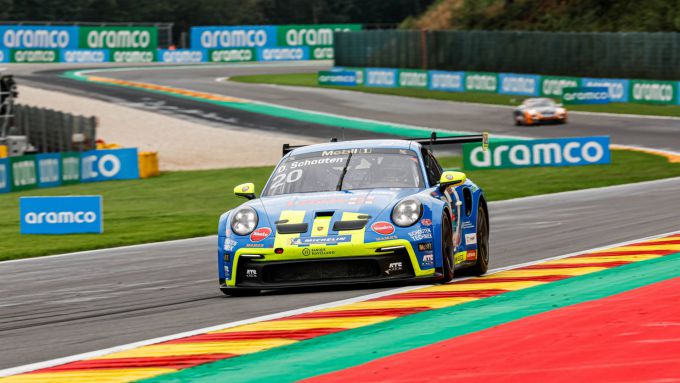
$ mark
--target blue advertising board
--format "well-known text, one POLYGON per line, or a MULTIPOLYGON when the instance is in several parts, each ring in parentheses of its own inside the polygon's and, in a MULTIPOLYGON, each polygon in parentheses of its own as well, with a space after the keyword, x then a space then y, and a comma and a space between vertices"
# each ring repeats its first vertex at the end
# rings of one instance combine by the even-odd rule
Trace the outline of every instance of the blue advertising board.
POLYGON ((168 63, 185 64, 200 63, 208 61, 207 51, 205 50, 177 49, 179 50, 158 50, 158 61, 168 63))
POLYGON ((603 78, 605 79, 591 78, 581 78, 581 86, 586 87, 608 87, 609 96, 610 102, 629 102, 629 80, 621 79, 611 79, 603 78))
POLYGON ((353 86, 357 85, 357 76, 356 72, 352 71, 319 71, 317 77, 317 81, 319 85, 349 86, 353 86))
POLYGON ((257 61, 282 61, 305 60, 310 60, 309 47, 305 46, 300 47, 263 47, 257 49, 256 54, 257 61))
POLYGON ((19 201, 20 207, 20 234, 63 234, 86 233, 103 233, 103 213, 101 196, 60 196, 58 197, 20 197, 19 201))
POLYGON ((464 91, 464 72, 460 71, 456 72, 431 70, 429 73, 429 80, 428 82, 430 91, 431 90, 460 92, 464 91))
POLYGON ((61 50, 60 57, 60 62, 65 63, 104 63, 110 61, 110 55, 109 50, 105 49, 65 49, 61 50))
POLYGON ((517 74, 507 73, 499 73, 499 79, 500 83, 499 92, 501 94, 533 96, 539 95, 540 87, 540 76, 536 75, 517 74))
POLYGON ((10 54, 9 50, 5 49, 0 49, 0 63, 7 62, 11 61, 10 60, 10 54))
POLYGON ((562 89, 562 100, 564 104, 606 104, 610 102, 609 93, 609 88, 605 87, 566 87, 562 89))
POLYGON ((36 155, 38 182, 38 187, 53 187, 61 185, 61 153, 44 153, 36 155))
POLYGON ((83 152, 81 156, 81 182, 90 182, 111 180, 138 179, 139 175, 138 157, 136 148, 127 148, 123 149, 98 150, 83 152))
POLYGON ((204 27, 191 27, 191 48, 195 50, 233 48, 248 48, 269 47, 276 46, 277 42, 277 28, 273 26, 208 26, 204 27))
POLYGON ((364 81, 366 86, 377 87, 396 87, 398 83, 398 69, 380 68, 366 68, 364 81))
POLYGON ((8 158, 0 158, 0 193, 6 193, 11 191, 11 184, 10 163, 8 158))
POLYGON ((78 35, 79 27, 75 26, 58 26, 36 25, 8 25, 6 26, 0 26, 0 48, 17 49, 77 49, 78 45, 78 35))
POLYGON ((554 166, 572 166, 602 164, 610 163, 609 136, 594 136, 592 137, 580 137, 530 140, 507 140, 489 143, 488 150, 484 150, 481 145, 463 144, 463 155, 464 169, 512 168, 525 167, 554 166))

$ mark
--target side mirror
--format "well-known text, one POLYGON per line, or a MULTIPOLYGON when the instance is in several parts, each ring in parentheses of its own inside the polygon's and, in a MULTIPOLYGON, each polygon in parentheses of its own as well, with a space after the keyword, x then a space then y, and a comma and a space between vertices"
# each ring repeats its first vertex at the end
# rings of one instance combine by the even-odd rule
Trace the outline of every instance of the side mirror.
POLYGON ((256 198, 255 189, 255 185, 252 183, 246 183, 238 185, 234 189, 234 195, 246 198, 250 200, 254 199, 256 198))
POLYGON ((452 171, 446 171, 442 173, 440 178, 439 185, 440 190, 443 190, 449 187, 454 186, 458 186, 466 182, 467 178, 466 174, 462 172, 452 171))

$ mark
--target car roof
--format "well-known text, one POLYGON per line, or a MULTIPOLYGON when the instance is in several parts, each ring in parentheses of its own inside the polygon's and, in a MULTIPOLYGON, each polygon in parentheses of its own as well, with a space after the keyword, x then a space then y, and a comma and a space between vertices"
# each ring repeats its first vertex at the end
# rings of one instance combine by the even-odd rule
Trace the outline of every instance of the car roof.
POLYGON ((334 150, 356 149, 379 148, 420 150, 420 144, 412 141, 395 139, 373 139, 371 140, 359 140, 335 142, 309 145, 303 147, 297 148, 290 152, 291 155, 297 155, 321 151, 334 150))

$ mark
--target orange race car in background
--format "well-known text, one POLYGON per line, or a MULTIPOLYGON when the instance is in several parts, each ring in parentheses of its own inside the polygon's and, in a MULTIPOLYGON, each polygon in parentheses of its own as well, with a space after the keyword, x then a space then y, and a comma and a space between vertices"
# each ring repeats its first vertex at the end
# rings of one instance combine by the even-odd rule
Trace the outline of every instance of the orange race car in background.
POLYGON ((562 124, 567 122, 567 110, 560 104, 555 103, 552 99, 546 98, 528 98, 512 112, 516 125, 534 125, 544 123, 558 123, 562 124))

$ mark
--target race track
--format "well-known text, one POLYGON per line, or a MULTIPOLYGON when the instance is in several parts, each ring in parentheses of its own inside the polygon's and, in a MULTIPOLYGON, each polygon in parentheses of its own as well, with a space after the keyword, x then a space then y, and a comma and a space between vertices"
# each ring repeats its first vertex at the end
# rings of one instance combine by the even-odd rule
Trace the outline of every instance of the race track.
MULTIPOLYGON (((0 340, 0 369, 76 354, 209 326, 362 295, 388 288, 336 289, 265 294, 250 298, 226 298, 219 293, 216 280, 215 237, 181 241, 14 262, 0 262, 0 340)), ((614 143, 638 145, 663 149, 680 149, 680 120, 602 116, 572 114, 570 125, 527 129, 513 127, 507 108, 335 91, 216 82, 214 78, 242 74, 317 71, 317 65, 295 66, 251 65, 245 66, 194 67, 190 69, 130 70, 106 73, 111 77, 221 94, 300 108, 351 116, 451 130, 484 131, 513 135, 546 136, 610 135, 614 143)), ((656 234, 678 230, 677 210, 680 205, 680 178, 648 183, 535 197, 491 204, 491 267, 496 268, 573 252, 656 234)), ((279 118, 236 111, 210 104, 136 90, 75 81, 58 77, 56 71, 21 67, 14 71, 22 81, 38 86, 62 89, 111 101, 132 103, 137 107, 202 119, 214 125, 226 122, 252 129, 279 130, 322 139, 339 135, 338 128, 296 123, 279 118)), ((347 130, 346 137, 364 137, 372 134, 347 130)))

